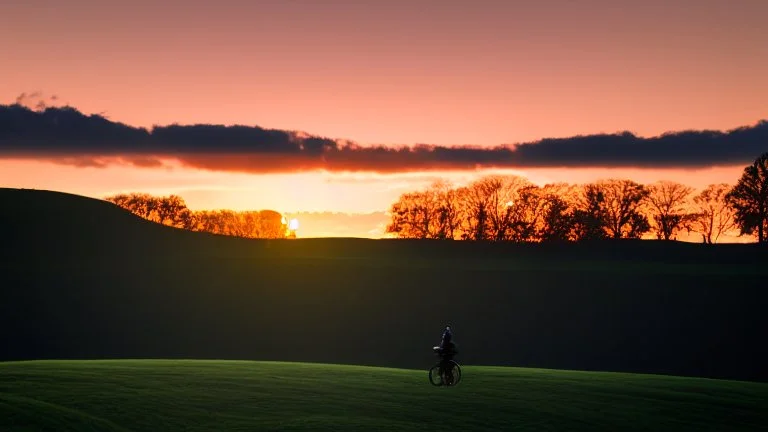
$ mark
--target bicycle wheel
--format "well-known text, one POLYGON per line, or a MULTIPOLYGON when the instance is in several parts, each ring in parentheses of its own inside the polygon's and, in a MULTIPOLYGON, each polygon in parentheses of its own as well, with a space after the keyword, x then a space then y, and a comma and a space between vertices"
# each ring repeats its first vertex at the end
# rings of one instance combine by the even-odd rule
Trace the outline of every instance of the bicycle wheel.
POLYGON ((432 385, 437 386, 442 386, 443 384, 443 380, 442 375, 441 377, 439 373, 440 371, 440 364, 438 363, 433 366, 429 371, 429 379, 432 385))
POLYGON ((456 362, 451 360, 449 363, 448 369, 445 374, 447 379, 444 379, 444 384, 448 386, 454 386, 458 384, 461 380, 462 373, 460 365, 456 362))

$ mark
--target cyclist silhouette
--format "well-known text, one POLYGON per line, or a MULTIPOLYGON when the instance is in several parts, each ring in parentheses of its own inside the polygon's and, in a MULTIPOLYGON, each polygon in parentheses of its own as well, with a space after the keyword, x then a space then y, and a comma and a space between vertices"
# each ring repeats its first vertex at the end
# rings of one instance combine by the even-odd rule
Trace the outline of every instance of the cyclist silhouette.
POLYGON ((456 345, 453 341, 453 334, 450 326, 448 324, 445 328, 442 334, 440 345, 435 348, 441 359, 440 370, 440 377, 445 376, 448 385, 452 384, 453 378, 453 369, 449 363, 453 359, 457 352, 456 345))

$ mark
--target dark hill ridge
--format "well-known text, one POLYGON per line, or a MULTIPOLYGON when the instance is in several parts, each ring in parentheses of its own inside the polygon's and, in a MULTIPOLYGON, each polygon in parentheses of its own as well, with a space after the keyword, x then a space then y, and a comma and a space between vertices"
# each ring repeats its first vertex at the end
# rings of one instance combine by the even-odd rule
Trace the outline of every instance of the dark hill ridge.
POLYGON ((106 201, 66 193, 32 190, 0 189, 0 205, 3 209, 0 215, 0 229, 6 242, 13 245, 14 249, 4 249, 4 253, 15 253, 20 250, 29 253, 48 255, 63 253, 76 256, 109 253, 115 250, 146 250, 148 240, 153 246, 166 247, 175 243, 188 241, 192 233, 147 221, 106 201))
POLYGON ((426 368, 433 361, 429 351, 446 321, 454 324, 462 362, 469 364, 529 366, 553 368, 645 372, 768 381, 765 343, 767 250, 756 245, 705 245, 647 241, 568 245, 521 245, 456 242, 346 239, 248 240, 179 230, 144 221, 108 202, 58 192, 0 189, 0 360, 42 358, 211 358, 312 361, 426 368))
POLYGON ((768 256, 768 249, 755 244, 728 244, 704 247, 693 243, 627 240, 561 245, 513 244, 426 240, 381 240, 346 238, 316 238, 285 241, 244 239, 194 232, 168 227, 144 220, 109 202, 67 193, 36 190, 0 188, 0 230, 7 246, 1 252, 8 253, 18 249, 39 254, 66 252, 66 256, 121 254, 130 251, 153 255, 171 253, 177 256, 204 256, 224 250, 228 255, 264 256, 287 255, 299 257, 328 257, 405 259, 409 257, 474 259, 533 258, 605 259, 627 261, 637 260, 672 263, 762 263, 768 256))

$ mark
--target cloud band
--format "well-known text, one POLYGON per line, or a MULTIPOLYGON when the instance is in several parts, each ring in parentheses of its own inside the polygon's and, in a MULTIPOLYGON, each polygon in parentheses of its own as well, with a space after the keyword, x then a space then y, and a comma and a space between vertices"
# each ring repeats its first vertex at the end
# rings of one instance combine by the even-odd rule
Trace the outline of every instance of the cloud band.
POLYGON ((609 167, 668 168, 697 168, 750 163, 757 156, 768 150, 768 121, 726 131, 682 131, 646 138, 638 137, 628 132, 542 140, 523 144, 488 147, 419 145, 407 147, 368 146, 295 132, 248 126, 198 125, 175 125, 155 127, 149 130, 111 121, 99 115, 85 115, 69 107, 34 110, 16 104, 0 106, 0 157, 45 159, 80 166, 105 166, 118 160, 142 167, 161 166, 164 160, 176 160, 185 166, 209 170, 258 173, 269 173, 323 170, 338 172, 377 172, 384 173, 447 170, 472 170, 482 168, 609 167))

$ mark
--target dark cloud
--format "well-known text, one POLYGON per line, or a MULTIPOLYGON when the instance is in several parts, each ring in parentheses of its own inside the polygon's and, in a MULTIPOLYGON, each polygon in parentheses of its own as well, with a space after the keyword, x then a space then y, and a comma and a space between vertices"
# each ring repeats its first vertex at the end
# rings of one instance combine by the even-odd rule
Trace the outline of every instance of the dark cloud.
POLYGON ((161 166, 164 159, 177 160, 187 166, 210 170, 269 173, 313 170, 391 172, 446 170, 471 170, 479 168, 608 167, 671 167, 692 168, 749 163, 768 149, 768 121, 727 131, 682 131, 649 138, 638 137, 628 132, 542 140, 529 143, 491 147, 467 146, 454 147, 423 145, 408 147, 362 146, 354 143, 287 131, 244 126, 198 125, 183 126, 175 125, 158 127, 148 130, 111 121, 99 115, 86 115, 68 107, 34 111, 16 104, 0 106, 0 157, 13 157, 46 159, 79 166, 103 166, 118 162, 145 167, 161 166))

